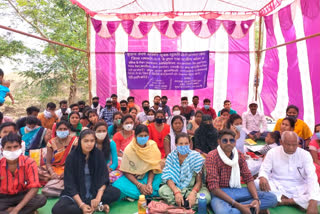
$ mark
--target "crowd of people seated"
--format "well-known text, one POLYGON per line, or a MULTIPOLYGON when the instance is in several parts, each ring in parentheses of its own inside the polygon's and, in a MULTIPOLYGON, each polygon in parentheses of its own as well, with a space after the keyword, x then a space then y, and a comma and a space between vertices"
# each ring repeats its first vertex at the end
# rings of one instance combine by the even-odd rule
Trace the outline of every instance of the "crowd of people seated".
POLYGON ((284 205, 299 207, 310 214, 317 213, 320 200, 320 124, 315 125, 314 134, 303 120, 298 119, 299 109, 293 105, 288 106, 285 117, 278 120, 273 131, 268 130, 266 118, 259 110, 258 102, 249 102, 247 113, 239 114, 235 105, 232 110, 230 100, 224 101, 223 108, 216 112, 210 100, 205 98, 201 107, 198 96, 194 96, 190 106, 187 97, 181 97, 181 103, 169 108, 167 96, 155 96, 152 104, 147 100, 143 101, 140 106, 133 97, 118 101, 118 96, 113 94, 103 102, 97 97, 93 97, 91 107, 82 101, 68 105, 66 100, 60 101, 58 109, 55 103, 49 102, 42 113, 36 106, 31 106, 26 109, 26 115, 14 122, 0 113, 0 213, 31 213, 46 204, 47 197, 58 197, 59 199, 52 209, 52 213, 92 213, 98 210, 107 213, 112 209, 112 203, 119 200, 137 200, 141 194, 150 200, 160 198, 170 205, 184 206, 187 200, 189 208, 197 209, 199 194, 204 192, 207 203, 215 213, 267 213, 268 208, 284 205), (262 159, 257 173, 253 173, 248 160, 247 139, 265 141, 264 147, 254 153, 262 159), (37 190, 42 187, 42 194, 37 190))

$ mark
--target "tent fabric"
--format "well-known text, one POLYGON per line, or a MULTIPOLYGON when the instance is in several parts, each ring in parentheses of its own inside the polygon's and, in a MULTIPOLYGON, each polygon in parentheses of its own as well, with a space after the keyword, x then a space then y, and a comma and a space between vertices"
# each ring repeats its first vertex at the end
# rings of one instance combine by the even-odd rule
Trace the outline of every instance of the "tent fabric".
POLYGON ((189 14, 208 14, 212 13, 217 14, 232 14, 236 15, 245 14, 253 14, 262 16, 268 14, 281 5, 282 0, 209 0, 197 0, 196 5, 194 0, 118 0, 116 1, 112 0, 71 0, 71 2, 79 6, 92 16, 99 14, 115 14, 119 15, 128 14, 142 15, 149 14, 147 15, 164 14, 173 17, 175 16, 189 14))
POLYGON ((195 28, 189 24, 185 25, 185 30, 178 36, 174 38, 170 38, 160 32, 157 27, 152 27, 150 31, 143 37, 138 39, 131 36, 125 27, 117 27, 114 32, 114 27, 120 23, 110 25, 113 32, 109 37, 102 37, 98 34, 102 31, 102 26, 97 34, 94 28, 99 29, 96 24, 92 24, 91 35, 91 65, 92 95, 100 97, 101 104, 105 105, 105 99, 114 93, 118 94, 118 100, 125 99, 129 96, 134 96, 137 104, 147 99, 152 103, 154 96, 158 95, 160 96, 165 95, 169 97, 168 105, 172 106, 180 103, 180 98, 184 96, 188 97, 190 103, 194 95, 198 95, 202 106, 202 99, 209 98, 212 102, 212 106, 217 110, 222 109, 224 100, 229 98, 240 113, 247 110, 248 100, 252 100, 254 96, 253 91, 253 86, 255 71, 254 36, 254 25, 249 28, 247 33, 240 38, 234 38, 230 34, 232 28, 241 30, 241 22, 239 22, 227 28, 222 23, 213 35, 207 38, 201 38, 194 33, 195 28), (129 90, 127 87, 124 52, 170 52, 181 51, 186 52, 205 51, 210 50, 209 63, 209 69, 207 81, 207 88, 195 90, 129 90))
MULTIPOLYGON (((263 53, 261 64, 261 68, 262 72, 260 80, 260 86, 259 90, 265 114, 277 118, 285 117, 286 106, 290 104, 298 106, 300 111, 299 118, 305 121, 312 129, 315 123, 320 123, 320 85, 319 87, 320 74, 319 70, 320 66, 320 62, 319 58, 320 54, 320 37, 316 37, 311 39, 269 50, 263 53)), ((320 32, 320 0, 300 0, 280 10, 275 14, 265 17, 264 22, 265 25, 263 49, 271 47, 320 32)))
POLYGON ((208 38, 212 36, 222 24, 230 36, 237 38, 241 38, 245 36, 249 30, 254 20, 238 21, 233 21, 225 20, 225 21, 214 19, 187 22, 181 21, 166 20, 153 22, 147 22, 131 20, 113 21, 103 21, 97 20, 92 18, 91 20, 95 30, 98 35, 104 38, 110 38, 115 32, 120 25, 121 25, 126 33, 132 37, 139 39, 145 37, 150 31, 154 26, 161 34, 171 38, 177 38, 183 33, 187 26, 189 26, 192 32, 197 36, 201 38, 208 38))

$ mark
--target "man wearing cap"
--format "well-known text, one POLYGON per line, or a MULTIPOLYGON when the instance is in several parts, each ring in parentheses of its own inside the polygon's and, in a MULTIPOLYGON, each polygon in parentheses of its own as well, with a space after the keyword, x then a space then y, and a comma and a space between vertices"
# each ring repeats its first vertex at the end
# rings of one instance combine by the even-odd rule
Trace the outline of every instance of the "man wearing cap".
POLYGON ((265 116, 261 113, 257 111, 258 105, 256 101, 253 101, 249 103, 249 111, 243 113, 242 116, 242 120, 243 129, 246 133, 248 138, 252 138, 250 139, 255 140, 261 139, 264 140, 267 134, 267 122, 265 116))
POLYGON ((113 123, 113 114, 118 111, 117 109, 112 106, 112 102, 111 98, 107 98, 106 101, 106 103, 105 108, 102 109, 99 116, 99 119, 103 119, 108 125, 109 126, 111 126, 113 123))

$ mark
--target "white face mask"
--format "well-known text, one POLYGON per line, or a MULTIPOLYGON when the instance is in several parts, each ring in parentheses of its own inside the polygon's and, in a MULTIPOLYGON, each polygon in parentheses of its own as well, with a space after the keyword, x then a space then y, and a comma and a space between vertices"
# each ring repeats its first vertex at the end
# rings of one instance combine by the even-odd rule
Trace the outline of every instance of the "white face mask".
POLYGON ((36 127, 32 128, 31 128, 27 126, 25 127, 26 131, 30 132, 34 130, 36 127))
POLYGON ((242 125, 239 125, 235 126, 235 127, 239 133, 242 129, 242 125))
POLYGON ((133 124, 127 124, 122 127, 127 131, 131 131, 133 128, 134 127, 133 124))
POLYGON ((174 116, 182 114, 181 113, 181 111, 180 110, 176 110, 171 113, 174 115, 174 116))
POLYGON ((98 140, 104 140, 106 138, 107 134, 107 132, 103 132, 101 133, 97 133, 95 134, 98 140))
POLYGON ((147 117, 148 121, 153 121, 154 119, 154 115, 148 115, 147 117))
POLYGON ((12 161, 18 158, 22 153, 22 149, 21 148, 17 150, 16 150, 12 152, 13 151, 9 151, 3 150, 3 156, 8 160, 12 161))
POLYGON ((46 110, 44 112, 44 116, 48 119, 52 117, 52 116, 51 112, 50 112, 46 110))

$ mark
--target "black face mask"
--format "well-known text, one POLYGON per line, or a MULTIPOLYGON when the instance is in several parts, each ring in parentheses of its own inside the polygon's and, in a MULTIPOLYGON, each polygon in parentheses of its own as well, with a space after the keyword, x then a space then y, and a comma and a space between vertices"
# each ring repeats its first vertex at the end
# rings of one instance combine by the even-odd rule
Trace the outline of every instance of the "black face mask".
POLYGON ((121 111, 123 111, 123 112, 127 110, 127 107, 121 107, 121 111))
POLYGON ((298 115, 294 116, 295 115, 287 115, 288 118, 291 118, 295 120, 297 119, 298 115))
POLYGON ((99 102, 94 102, 92 103, 95 108, 98 106, 99 102))
POLYGON ((147 106, 145 106, 143 107, 144 111, 148 111, 149 109, 149 107, 147 106))
POLYGON ((67 110, 67 108, 61 108, 61 111, 64 115, 67 110))
POLYGON ((161 101, 162 105, 166 105, 167 103, 167 101, 162 101, 162 103, 161 101))
POLYGON ((106 105, 106 106, 109 110, 112 106, 113 105, 106 105))
POLYGON ((156 123, 161 124, 165 121, 163 120, 165 119, 157 118, 155 120, 156 123))
POLYGON ((160 104, 161 103, 156 102, 156 103, 153 104, 158 106, 160 104))
POLYGON ((79 108, 79 111, 82 112, 84 108, 79 108))

